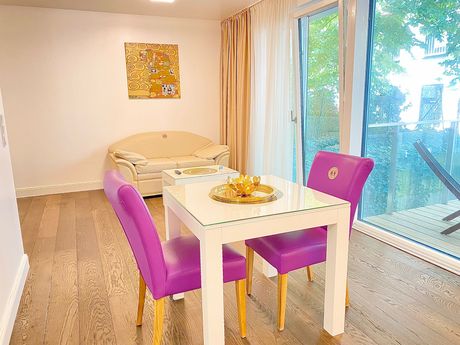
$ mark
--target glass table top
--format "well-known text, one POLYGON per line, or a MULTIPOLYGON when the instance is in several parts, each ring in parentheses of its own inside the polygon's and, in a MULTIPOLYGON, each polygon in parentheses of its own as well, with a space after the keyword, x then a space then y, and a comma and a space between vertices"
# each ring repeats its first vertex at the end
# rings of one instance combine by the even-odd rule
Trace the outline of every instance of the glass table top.
POLYGON ((210 190, 217 185, 225 183, 226 180, 171 186, 164 187, 163 193, 172 197, 196 219, 204 226, 211 226, 220 224, 288 213, 305 211, 348 204, 348 202, 275 176, 262 176, 261 183, 277 188, 280 194, 277 200, 263 204, 229 204, 220 202, 212 199, 209 195, 210 190))

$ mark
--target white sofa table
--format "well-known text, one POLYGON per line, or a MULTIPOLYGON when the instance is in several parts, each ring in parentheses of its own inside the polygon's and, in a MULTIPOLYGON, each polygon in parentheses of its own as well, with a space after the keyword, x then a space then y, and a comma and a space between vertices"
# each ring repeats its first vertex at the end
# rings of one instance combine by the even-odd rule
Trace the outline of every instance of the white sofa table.
POLYGON ((191 183, 196 183, 200 182, 225 180, 229 177, 234 178, 238 177, 241 174, 237 171, 221 165, 214 165, 210 166, 204 166, 191 168, 163 170, 162 175, 162 180, 163 186, 180 185, 191 183), (215 170, 215 173, 210 171, 215 170))

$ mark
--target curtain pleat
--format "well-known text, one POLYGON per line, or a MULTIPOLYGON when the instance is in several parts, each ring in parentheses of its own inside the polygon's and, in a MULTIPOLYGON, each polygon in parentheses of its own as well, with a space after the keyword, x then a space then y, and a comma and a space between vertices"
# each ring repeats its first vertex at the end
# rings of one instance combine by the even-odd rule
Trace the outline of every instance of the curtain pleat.
POLYGON ((243 173, 247 171, 248 142, 249 128, 250 105, 251 87, 251 23, 249 9, 238 14, 223 21, 221 25, 221 82, 221 141, 230 147, 230 167, 235 169, 243 173))
POLYGON ((252 52, 253 61, 252 66, 252 80, 248 162, 248 172, 253 175, 274 175, 291 180, 294 176, 295 125, 291 119, 293 108, 292 60, 291 49, 291 34, 292 12, 296 4, 296 0, 264 0, 250 8, 252 39, 253 39, 252 52))

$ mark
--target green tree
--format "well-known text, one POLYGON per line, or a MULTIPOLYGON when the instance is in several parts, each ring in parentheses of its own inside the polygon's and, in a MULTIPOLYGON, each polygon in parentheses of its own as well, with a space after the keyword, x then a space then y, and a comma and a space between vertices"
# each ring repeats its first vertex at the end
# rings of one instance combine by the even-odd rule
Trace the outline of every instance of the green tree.
POLYGON ((337 12, 334 12, 318 19, 312 18, 309 23, 307 52, 308 62, 308 78, 307 82, 308 94, 308 102, 307 100, 308 113, 312 116, 320 116, 337 117, 339 82, 338 78, 339 74, 339 29, 338 16, 337 12))
MULTIPOLYGON (((404 0, 399 3, 400 10, 405 16, 403 20, 407 25, 418 28, 423 35, 432 37, 440 41, 446 40, 447 44, 447 55, 441 65, 445 67, 445 74, 453 77, 452 83, 456 83, 460 82, 460 0, 404 0)), ((397 1, 391 1, 393 4, 397 1)))
POLYGON ((306 112, 303 123, 304 128, 303 149, 305 168, 308 172, 316 152, 320 150, 338 151, 338 101, 339 50, 338 15, 336 10, 318 17, 312 16, 308 22, 303 20, 302 33, 306 36, 304 48, 306 52, 305 59, 302 63, 303 68, 307 71, 306 90, 306 112))
POLYGON ((410 51, 413 46, 425 47, 425 42, 416 38, 415 30, 419 30, 421 34, 432 37, 440 41, 447 40, 447 55, 440 64, 445 68, 445 74, 454 77, 452 83, 460 82, 460 0, 376 0, 376 4, 374 23, 372 71, 372 76, 370 93, 371 97, 369 104, 374 105, 369 111, 368 123, 391 122, 397 122, 405 100, 403 95, 389 80, 389 76, 404 72, 397 59, 401 50, 410 51), (391 99, 391 109, 386 109, 383 105, 388 105, 391 99))

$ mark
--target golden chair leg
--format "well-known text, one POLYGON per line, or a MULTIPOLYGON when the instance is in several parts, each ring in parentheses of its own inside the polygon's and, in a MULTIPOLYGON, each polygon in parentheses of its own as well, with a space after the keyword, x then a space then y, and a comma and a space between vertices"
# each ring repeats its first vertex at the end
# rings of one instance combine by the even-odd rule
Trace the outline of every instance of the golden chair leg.
POLYGON ((254 255, 254 251, 251 247, 246 247, 246 278, 247 280, 246 291, 248 295, 251 295, 252 291, 252 281, 253 275, 254 255))
POLYGON ((348 283, 347 281, 346 290, 346 296, 345 303, 346 307, 349 307, 350 305, 350 301, 349 292, 348 283))
POLYGON ((313 280, 313 273, 311 267, 312 266, 307 266, 307 275, 308 281, 312 282, 313 280))
POLYGON ((163 328, 164 316, 165 299, 164 297, 157 300, 154 300, 154 320, 153 341, 153 345, 159 345, 161 344, 163 328))
POLYGON ((146 289, 146 285, 144 280, 140 272, 139 273, 139 293, 138 308, 136 326, 141 326, 142 324, 143 315, 145 300, 146 289))
POLYGON ((278 330, 280 331, 284 330, 285 324, 286 305, 287 289, 287 282, 288 274, 278 274, 278 330))
POLYGON ((235 281, 236 293, 237 304, 240 333, 241 337, 244 338, 246 337, 246 298, 245 294, 246 286, 246 281, 247 280, 243 279, 241 280, 235 281))

